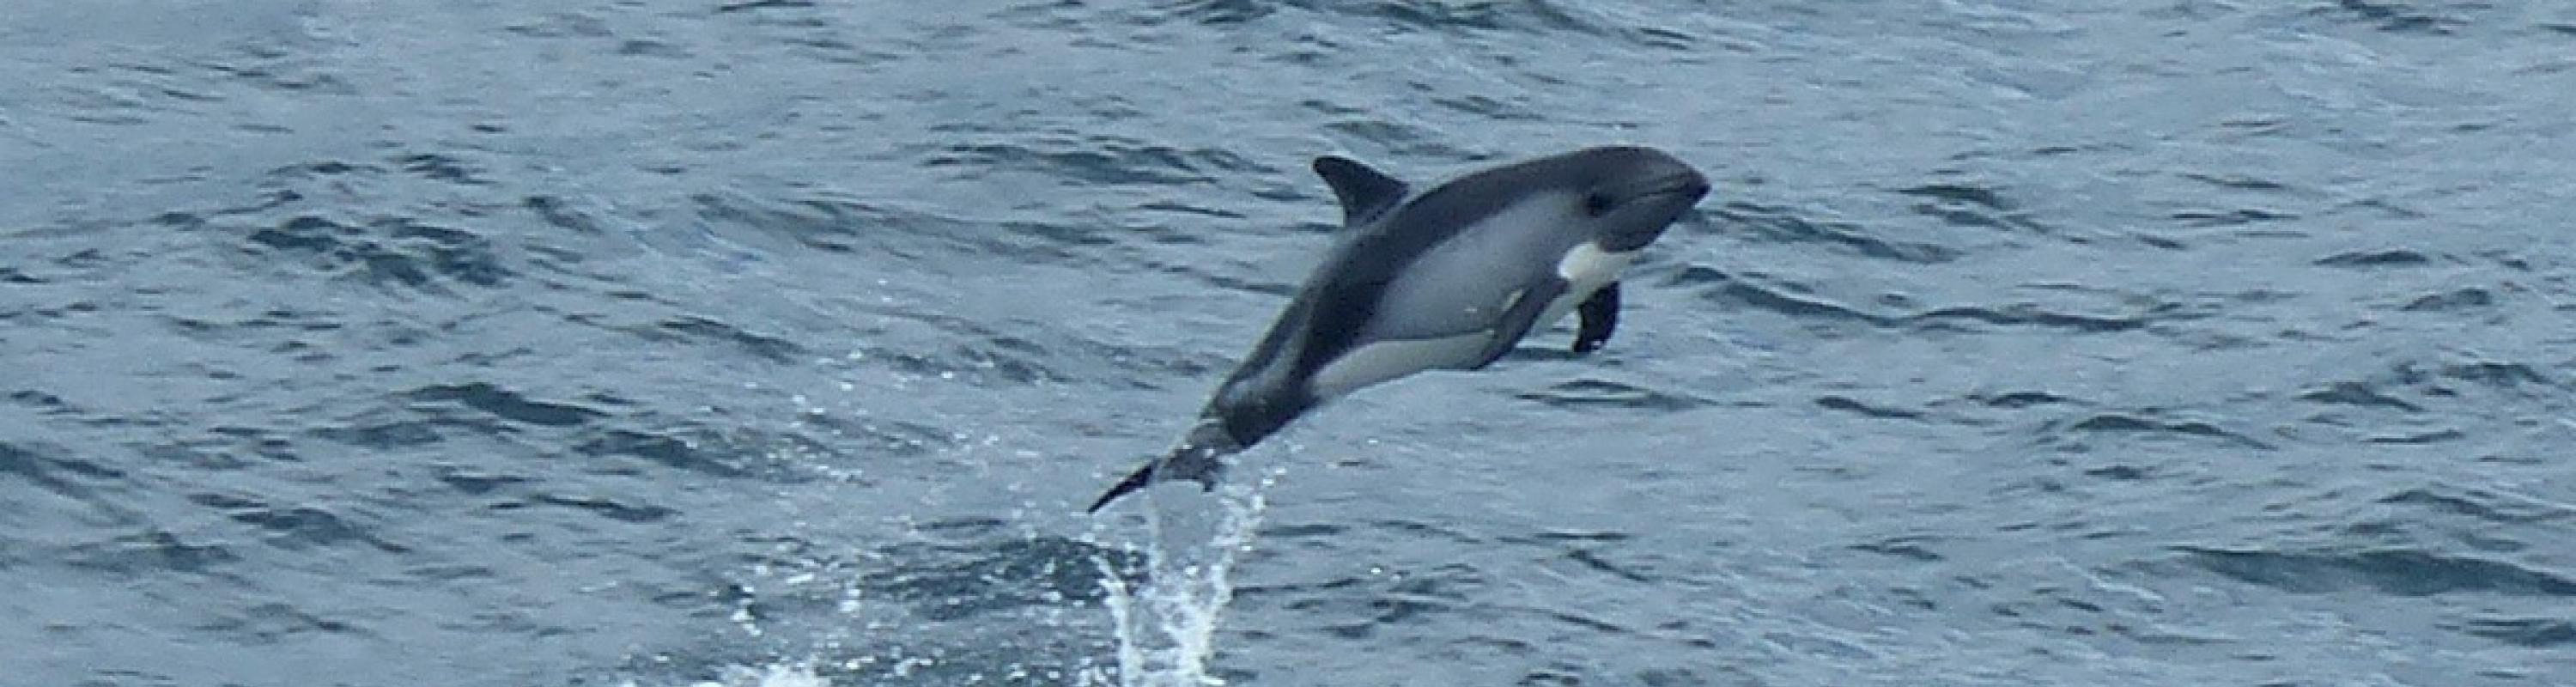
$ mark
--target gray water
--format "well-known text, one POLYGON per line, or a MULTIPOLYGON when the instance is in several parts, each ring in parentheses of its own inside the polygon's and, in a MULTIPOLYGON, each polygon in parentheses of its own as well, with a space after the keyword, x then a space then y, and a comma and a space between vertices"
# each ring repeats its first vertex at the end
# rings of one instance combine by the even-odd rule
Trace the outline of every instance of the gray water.
POLYGON ((1118 678, 1106 571, 1138 570, 1139 513, 1079 514, 1106 483, 1170 442, 1323 251, 1338 213, 1306 160, 1343 153, 1422 182, 1490 163, 1614 141, 1660 146, 1708 170, 1718 189, 1632 270, 1620 336, 1591 357, 1562 356, 1562 327, 1484 372, 1426 374, 1362 393, 1306 418, 1237 472, 1273 480, 1206 661, 1230 685, 2576 685, 2576 70, 2576 5, 2529 1, 1643 2, 629 0, 587 3, 111 0, 18 4, 0 19, 0 677, 9 685, 1074 685, 1118 678))

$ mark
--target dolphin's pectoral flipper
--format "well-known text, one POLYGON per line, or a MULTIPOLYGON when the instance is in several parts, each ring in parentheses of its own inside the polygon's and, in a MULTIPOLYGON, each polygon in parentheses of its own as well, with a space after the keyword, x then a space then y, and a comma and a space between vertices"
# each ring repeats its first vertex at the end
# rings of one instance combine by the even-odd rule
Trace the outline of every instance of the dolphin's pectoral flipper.
POLYGON ((1354 160, 1336 156, 1322 156, 1312 162, 1312 170, 1331 187, 1344 211, 1345 226, 1357 226, 1398 205, 1409 193, 1408 185, 1400 180, 1354 160))
POLYGON ((1509 352, 1536 324, 1538 319, 1556 299, 1563 295, 1569 284, 1561 279, 1550 277, 1528 288, 1509 304, 1493 331, 1494 336, 1479 355, 1478 361, 1466 369, 1482 369, 1509 352))
POLYGON ((1577 307, 1580 322, 1578 332, 1571 348, 1573 353, 1583 354, 1598 350, 1610 339, 1616 328, 1618 313, 1620 306, 1620 283, 1613 281, 1600 288, 1577 307))

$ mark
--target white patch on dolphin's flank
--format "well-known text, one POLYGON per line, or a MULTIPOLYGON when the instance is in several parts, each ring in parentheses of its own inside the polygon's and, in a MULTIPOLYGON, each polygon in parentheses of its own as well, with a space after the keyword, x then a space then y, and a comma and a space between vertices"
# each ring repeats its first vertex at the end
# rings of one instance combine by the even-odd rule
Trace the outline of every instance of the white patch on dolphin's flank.
POLYGON ((1587 241, 1577 245, 1562 257, 1556 267, 1556 275, 1569 283, 1566 292, 1550 304, 1533 326, 1533 330, 1548 326, 1560 320, 1602 287, 1617 280, 1622 271, 1637 257, 1639 251, 1618 252, 1604 251, 1594 242, 1587 241))
POLYGON ((1594 242, 1587 241, 1577 245, 1562 257, 1556 267, 1556 274, 1576 287, 1571 290, 1588 292, 1612 281, 1637 255, 1637 251, 1619 252, 1604 251, 1594 242))
POLYGON ((1318 398, 1331 399, 1360 388, 1428 369, 1462 367, 1476 362, 1493 333, 1489 330, 1444 337, 1417 339, 1393 339, 1372 342, 1353 349, 1319 369, 1309 380, 1309 388, 1318 398))

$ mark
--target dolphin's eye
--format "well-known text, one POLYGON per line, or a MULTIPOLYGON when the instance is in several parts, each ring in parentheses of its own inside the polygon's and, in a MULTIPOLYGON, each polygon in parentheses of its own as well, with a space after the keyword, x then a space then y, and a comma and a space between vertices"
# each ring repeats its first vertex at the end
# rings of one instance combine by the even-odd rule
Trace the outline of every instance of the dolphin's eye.
POLYGON ((1583 207, 1586 213, 1593 215, 1599 215, 1607 213, 1615 204, 1615 199, 1608 194, 1596 191, 1585 195, 1583 199, 1583 207))

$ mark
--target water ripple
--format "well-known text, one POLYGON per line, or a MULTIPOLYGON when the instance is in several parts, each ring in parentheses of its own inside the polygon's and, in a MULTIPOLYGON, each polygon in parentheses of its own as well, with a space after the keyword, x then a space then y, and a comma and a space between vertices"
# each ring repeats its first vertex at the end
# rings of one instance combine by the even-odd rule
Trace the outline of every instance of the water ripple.
POLYGON ((224 512, 228 519, 265 531, 267 544, 290 550, 299 550, 311 547, 330 547, 342 544, 360 544, 386 553, 397 554, 409 552, 412 548, 390 541, 375 532, 376 528, 318 507, 304 506, 282 507, 243 495, 219 493, 198 493, 188 497, 191 502, 224 512))
POLYGON ((2106 334, 2141 330, 2160 323, 2189 321, 2206 317, 2210 306, 2166 301, 2151 297, 2130 297, 2133 314, 2100 315, 2069 312, 2056 306, 2025 302, 1996 305, 1966 305, 1926 308, 1909 313, 1882 313, 1807 293, 1805 288, 1790 282, 1757 281, 1754 277, 1737 276, 1712 267, 1690 265, 1664 279, 1662 286, 1717 285, 1699 287, 1703 297, 1734 307, 1768 311, 1797 318, 1824 321, 1854 321, 1882 328, 1928 331, 1972 332, 2022 328, 2061 329, 2084 334, 2106 334))
POLYGON ((2394 2, 2374 2, 2370 0, 2337 0, 2333 7, 2312 9, 2313 13, 2340 19, 2372 23, 2379 31, 2440 36, 2450 35, 2471 24, 2469 19, 2453 15, 2450 11, 2464 11, 2489 8, 2486 3, 2432 3, 2394 2))
POLYGON ((1651 410, 1671 412, 1707 405, 1709 401, 1683 394, 1658 390, 1610 380, 1584 378, 1557 383, 1542 391, 1519 392, 1516 397, 1561 408, 1576 409, 1595 406, 1617 409, 1651 410))
POLYGON ((66 549, 66 563, 75 567, 121 576, 143 576, 159 571, 204 574, 240 561, 241 557, 228 547, 218 543, 193 543, 174 533, 162 530, 153 530, 140 533, 118 536, 106 541, 75 544, 66 549))
POLYGON ((602 412, 576 405, 535 401, 517 393, 486 383, 477 382, 463 385, 433 385, 412 390, 406 395, 415 401, 434 405, 452 402, 508 421, 543 426, 574 426, 605 416, 602 412))
POLYGON ((124 481, 128 476, 121 470, 73 456, 62 447, 38 442, 20 442, 0 441, 0 474, 30 483, 61 496, 78 500, 96 499, 95 483, 115 483, 124 481))
POLYGON ((2382 249, 2344 252, 2318 259, 2313 263, 2322 266, 2345 268, 2363 268, 2417 267, 2433 264, 2433 258, 2417 251, 2405 249, 2382 249))
POLYGON ((992 522, 946 521, 925 526, 942 541, 898 544, 877 548, 870 556, 878 562, 860 577, 870 590, 888 600, 909 605, 914 613, 928 620, 953 620, 1029 607, 1045 607, 1069 602, 1098 603, 1107 596, 1101 569, 1093 560, 1106 557, 1121 571, 1141 570, 1142 562, 1131 552, 1105 550, 1079 541, 1054 537, 1024 538, 1001 536, 992 522))
POLYGON ((34 684, 274 684, 317 673, 364 685, 760 684, 1114 685, 1101 584, 1142 566, 1108 546, 1129 520, 1075 517, 1065 504, 1169 437, 1332 239, 1330 196, 1302 163, 1338 151, 1414 176, 1613 141, 1665 147, 1720 179, 1716 199, 1675 227, 1629 281, 1645 347, 1575 360, 1531 346, 1517 370, 1556 378, 1509 386, 1426 379, 1400 394, 1446 413, 1515 393, 1443 441, 1370 443, 1318 426, 1253 459, 1286 469, 1217 640, 1211 672, 1239 683, 1643 685, 2393 683, 2494 687, 2571 683, 2567 540, 2576 274, 2553 218, 2574 215, 2563 111, 2575 14, 2534 0, 2109 3, 1728 3, 1715 12, 1627 0, 876 3, 640 0, 596 5, 38 2, 0 22, 1 132, 0 237, 0 610, 12 677, 34 684))
POLYGON ((2085 415, 2078 419, 2059 419, 2048 422, 2042 430, 2047 436, 2068 442, 2071 447, 2085 447, 2084 436, 2111 438, 2117 437, 2170 438, 2192 440, 2218 440, 2221 444, 2253 449, 2272 450, 2275 446, 2242 433, 2226 429, 2207 421, 2163 418, 2164 412, 2149 409, 2133 412, 2101 412, 2085 415))
POLYGON ((2488 617, 2469 620, 2457 629, 2467 634, 2523 647, 2552 649, 2576 644, 2576 620, 2551 617, 2488 617))
POLYGON ((2387 549, 2332 553, 2198 547, 2178 548, 2194 564, 2229 578, 2294 593, 2309 594, 2365 589, 2395 596, 2424 596, 2465 592, 2487 592, 2519 596, 2576 597, 2576 582, 2565 575, 2512 562, 2407 549, 2387 549))
POLYGON ((2043 236, 2058 233, 2034 220, 2032 215, 2009 201, 1997 190, 1964 183, 1934 183, 1898 189, 1896 193, 1928 199, 1913 206, 1914 212, 1939 219, 1952 226, 2001 230, 2013 233, 2043 236))
POLYGON ((1940 264, 1958 259, 1960 251, 1936 244, 1913 242, 1894 242, 1870 236, 1856 225, 1842 222, 1823 222, 1807 220, 1788 208, 1764 206, 1736 200, 1707 213, 1728 224, 1748 227, 1762 239, 1787 243, 1813 242, 1841 248, 1865 257, 1919 264, 1940 264))

